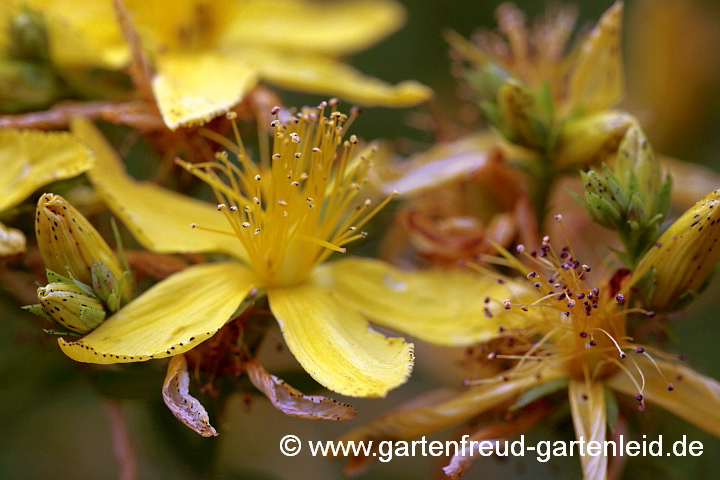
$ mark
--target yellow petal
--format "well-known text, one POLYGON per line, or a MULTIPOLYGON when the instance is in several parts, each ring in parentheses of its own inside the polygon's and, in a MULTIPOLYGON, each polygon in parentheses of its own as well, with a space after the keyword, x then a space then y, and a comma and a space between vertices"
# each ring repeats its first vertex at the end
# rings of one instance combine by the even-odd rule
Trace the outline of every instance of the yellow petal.
POLYGON ((253 385, 265 394, 275 408, 287 415, 297 417, 315 420, 330 420, 337 421, 350 419, 356 417, 356 411, 350 404, 338 402, 329 397, 317 396, 308 396, 289 385, 277 377, 268 373, 261 364, 255 361, 250 361, 246 366, 246 372, 253 385))
POLYGON ((184 126, 204 124, 215 117, 225 113, 242 99, 247 92, 255 86, 258 78, 256 68, 238 56, 231 56, 209 50, 203 50, 196 53, 170 53, 156 57, 155 64, 157 71, 152 80, 152 88, 159 108, 166 124, 172 130, 184 126))
POLYGON ((570 96, 567 107, 569 111, 563 113, 569 113, 576 108, 583 108, 588 112, 595 112, 612 106, 620 100, 624 93, 624 73, 621 47, 623 10, 623 1, 618 1, 607 10, 589 36, 583 43, 573 66, 569 81, 570 96))
POLYGON ((179 51, 183 49, 187 50, 210 49, 220 33, 228 28, 232 22, 237 20, 234 16, 234 5, 244 3, 236 0, 182 0, 173 2, 170 9, 166 0, 124 0, 125 4, 132 17, 132 21, 143 38, 144 47, 155 52, 172 50, 179 51))
POLYGON ((396 166, 379 164, 376 156, 374 166, 371 172, 376 178, 382 189, 389 194, 396 190, 404 195, 411 194, 418 194, 430 188, 436 188, 450 182, 464 178, 483 169, 488 163, 488 159, 491 149, 498 145, 497 136, 491 132, 482 132, 477 134, 472 134, 453 142, 437 144, 427 151, 413 156, 396 166))
POLYGON ((404 81, 394 86, 375 78, 365 75, 348 65, 327 57, 293 52, 272 51, 268 49, 256 51, 253 55, 259 67, 262 78, 281 87, 313 93, 340 97, 347 101, 367 106, 408 107, 422 103, 432 97, 432 90, 416 81, 404 81))
MULTIPOLYGON (((587 443, 593 441, 597 442, 601 449, 606 436, 607 414, 605 399, 604 386, 602 382, 594 382, 588 385, 584 381, 571 379, 568 387, 571 411, 577 439, 583 438, 587 449, 587 443)), ((585 480, 605 480, 607 476, 608 458, 601 455, 594 456, 585 451, 585 455, 581 456, 582 468, 585 480)))
POLYGON ((385 415, 365 426, 354 429, 342 437, 342 441, 381 440, 408 440, 430 434, 461 423, 474 417, 515 397, 531 387, 562 377, 562 371, 547 369, 539 380, 536 375, 523 376, 494 384, 472 387, 449 400, 443 401, 430 406, 422 406, 413 408, 402 407, 385 415))
POLYGON ((48 132, 9 129, 0 131, 0 189, 0 211, 18 204, 38 188, 50 182, 73 177, 88 170, 92 164, 92 155, 79 139, 72 135, 62 132, 48 132))
POLYGON ((301 0, 248 0, 235 3, 235 10, 232 16, 233 20, 222 33, 218 41, 224 45, 235 45, 240 48, 248 45, 252 45, 304 52, 311 51, 335 55, 363 50, 401 27, 405 20, 405 12, 401 5, 393 1, 383 0, 361 0, 337 2, 329 2, 301 0))
POLYGON ((413 336, 428 342, 443 345, 468 345, 487 340, 497 335, 500 327, 512 327, 525 318, 519 308, 507 312, 496 302, 485 304, 484 299, 486 295, 499 300, 512 297, 509 292, 514 285, 500 284, 495 280, 472 272, 455 269, 435 269, 423 271, 404 272, 382 261, 364 258, 350 258, 321 265, 316 270, 313 281, 333 290, 344 306, 359 311, 375 323, 413 336), (486 307, 493 317, 486 317, 486 307))
POLYGON ((123 363, 143 361, 153 358, 161 358, 183 353, 215 334, 227 321, 238 307, 255 283, 255 276, 238 262, 227 262, 192 266, 157 284, 128 304, 88 335, 77 341, 67 342, 62 338, 58 340, 64 353, 76 361, 101 364, 123 363))
POLYGON ((28 0, 26 3, 44 14, 47 24, 51 59, 57 65, 69 67, 102 67, 110 69, 117 69, 126 65, 129 60, 129 52, 124 38, 117 24, 111 0, 28 0))
MULTIPOLYGON (((646 381, 646 386, 643 393, 645 401, 660 406, 691 423, 715 435, 720 437, 720 383, 714 379, 702 375, 684 365, 661 360, 656 361, 665 378, 660 375, 650 361, 641 356, 635 356, 636 360, 644 373, 646 381), (673 389, 669 390, 668 382, 672 385, 673 389)), ((620 392, 634 396, 638 393, 634 384, 624 373, 620 372, 608 380, 607 385, 620 392)))
POLYGON ((72 123, 72 131, 87 144, 96 155, 96 165, 89 173, 89 178, 99 193, 103 200, 128 228, 139 242, 148 249, 160 253, 221 251, 239 258, 245 258, 245 252, 239 242, 225 235, 192 229, 191 224, 222 231, 232 231, 225 217, 209 204, 171 191, 147 182, 137 182, 127 175, 122 162, 107 141, 91 122, 82 118, 76 118, 72 123))
POLYGON ((709 168, 701 165, 672 158, 671 157, 661 156, 659 159, 662 167, 671 173, 673 179, 672 200, 673 206, 684 210, 689 208, 711 191, 720 188, 720 174, 709 168))
POLYGON ((12 255, 26 251, 26 241, 25 237, 21 231, 4 225, 0 221, 0 257, 12 255))
POLYGON ((200 402, 189 394, 189 377, 187 365, 184 355, 173 356, 169 364, 162 391, 164 402, 175 416, 182 422, 197 433, 205 437, 216 436, 217 432, 210 424, 207 412, 200 402))
POLYGON ((404 383, 410 375, 413 364, 413 345, 397 337, 389 338, 371 329, 365 319, 356 311, 345 303, 343 298, 333 291, 309 284, 295 287, 268 289, 268 297, 271 310, 278 322, 290 350, 307 372, 322 385, 338 393, 349 396, 376 397, 385 396, 388 391, 404 383))

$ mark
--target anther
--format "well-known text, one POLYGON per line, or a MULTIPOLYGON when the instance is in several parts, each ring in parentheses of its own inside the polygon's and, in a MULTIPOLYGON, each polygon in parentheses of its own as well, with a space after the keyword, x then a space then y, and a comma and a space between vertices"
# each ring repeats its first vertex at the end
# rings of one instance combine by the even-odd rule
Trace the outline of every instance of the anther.
POLYGON ((193 223, 189 226, 192 226, 190 227, 194 229, 198 226, 197 225, 196 223, 193 223))
POLYGON ((523 244, 520 244, 516 246, 516 252, 519 254, 523 253, 525 250, 525 248, 523 244))
POLYGON ((503 301, 504 307, 506 310, 510 310, 511 308, 511 301, 508 299, 506 299, 503 301))
POLYGON ((224 204, 218 204, 217 206, 217 210, 220 211, 225 208, 226 208, 226 205, 224 204))
POLYGON ((625 302, 625 296, 622 294, 617 294, 616 296, 616 300, 618 304, 623 305, 625 302))
POLYGON ((642 353, 646 350, 642 347, 638 347, 637 349, 636 347, 636 353, 642 353))
POLYGON ((236 212, 237 210, 237 206, 234 206, 234 205, 230 207, 230 209, 232 212, 236 212))

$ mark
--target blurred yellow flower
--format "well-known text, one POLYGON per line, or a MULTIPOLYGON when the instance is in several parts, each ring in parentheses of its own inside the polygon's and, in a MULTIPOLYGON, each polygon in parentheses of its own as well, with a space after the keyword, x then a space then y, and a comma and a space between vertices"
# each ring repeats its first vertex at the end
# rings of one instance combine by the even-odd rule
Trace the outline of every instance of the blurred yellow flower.
MULTIPOLYGON (((87 148, 72 134, 56 132, 49 133, 37 131, 8 129, 0 131, 0 169, 3 173, 0 177, 0 213, 20 203, 38 188, 51 182, 76 176, 90 168, 93 159, 87 148)), ((5 226, 0 223, 0 255, 7 255, 25 251, 25 240, 22 232, 5 226)))
POLYGON ((321 384, 339 393, 357 396, 382 396, 406 380, 413 365, 413 346, 400 338, 389 338, 369 328, 368 320, 431 342, 448 345, 469 344, 489 337, 498 327, 493 321, 476 322, 488 308, 480 298, 469 302, 459 293, 473 288, 506 293, 506 286, 489 279, 480 280, 466 272, 435 270, 414 273, 402 272, 378 260, 356 258, 324 262, 334 252, 344 252, 347 244, 366 235, 361 229, 393 196, 373 207, 368 200, 350 209, 370 166, 373 148, 359 150, 357 138, 343 139, 352 118, 340 113, 333 102, 332 111, 325 117, 326 103, 315 109, 304 108, 295 116, 273 109, 286 120, 272 121, 275 140, 272 157, 260 166, 250 160, 238 135, 236 144, 225 141, 225 146, 237 157, 239 166, 222 153, 214 163, 181 165, 210 185, 218 198, 217 208, 149 184, 138 183, 127 176, 111 148, 87 120, 76 120, 72 130, 94 150, 99 162, 89 175, 101 196, 145 246, 156 251, 222 251, 236 260, 191 267, 166 279, 130 303, 85 338, 75 342, 59 341, 64 352, 74 360, 96 363, 132 362, 171 356, 185 352, 213 335, 224 325, 249 293, 263 288, 288 345, 302 366, 321 384))
MULTIPOLYGON (((618 277, 594 279, 592 269, 575 258, 571 248, 554 249, 546 236, 541 251, 529 253, 520 248, 525 265, 505 251, 505 264, 519 270, 527 279, 505 278, 513 287, 514 295, 505 298, 489 295, 488 303, 505 307, 497 316, 504 322, 490 348, 486 362, 511 362, 511 367, 491 377, 468 381, 471 386, 466 392, 430 405, 401 407, 366 426, 351 431, 340 440, 408 440, 453 426, 494 409, 516 411, 548 395, 567 389, 577 439, 583 437, 586 442, 605 440, 610 419, 608 401, 614 402, 612 391, 633 396, 642 411, 646 401, 663 407, 701 428, 720 436, 720 383, 682 365, 660 350, 635 343, 626 333, 626 319, 631 313, 650 314, 644 310, 628 307, 625 297, 618 293, 618 277)), ((608 457, 585 455, 581 459, 584 478, 590 480, 607 479, 608 457)), ((473 458, 468 450, 460 453, 444 471, 453 478, 458 478, 473 458)), ((529 426, 511 433, 520 433, 536 422, 523 422, 523 416, 535 414, 531 405, 527 411, 519 411, 520 419, 515 421, 529 426)), ((488 428, 483 428, 469 438, 477 441, 496 438, 487 436, 488 428)))

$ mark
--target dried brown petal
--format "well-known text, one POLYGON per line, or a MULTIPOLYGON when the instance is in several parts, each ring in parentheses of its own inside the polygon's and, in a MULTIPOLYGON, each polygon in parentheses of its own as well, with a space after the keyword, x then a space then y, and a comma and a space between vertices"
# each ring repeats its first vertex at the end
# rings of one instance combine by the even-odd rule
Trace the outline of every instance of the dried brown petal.
POLYGON ((350 419, 356 416, 356 411, 351 405, 338 402, 330 398, 321 396, 307 396, 275 376, 268 373, 260 363, 252 361, 246 365, 246 370, 250 380, 256 387, 264 393, 275 407, 287 415, 316 420, 332 420, 337 421, 350 419))
POLYGON ((165 403, 171 411, 180 421, 199 434, 205 437, 215 436, 219 433, 209 424, 209 417, 206 411, 199 401, 189 394, 189 377, 186 360, 182 354, 172 357, 163 386, 163 398, 165 403))

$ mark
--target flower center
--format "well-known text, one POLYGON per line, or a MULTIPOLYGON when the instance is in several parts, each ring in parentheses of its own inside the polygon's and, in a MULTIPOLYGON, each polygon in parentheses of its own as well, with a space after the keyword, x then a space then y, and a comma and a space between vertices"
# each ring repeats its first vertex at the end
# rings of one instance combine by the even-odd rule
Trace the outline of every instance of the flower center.
MULTIPOLYGON (((496 340, 497 347, 487 355, 488 359, 513 360, 514 366, 492 379, 472 381, 468 383, 488 383, 520 376, 542 375, 544 368, 562 367, 569 377, 587 381, 603 378, 619 370, 625 372, 637 386, 639 399, 642 403, 645 382, 643 373, 634 357, 640 354, 655 362, 645 348, 635 344, 626 334, 626 316, 638 312, 652 317, 653 313, 639 308, 627 308, 625 297, 621 294, 617 275, 596 287, 591 280, 591 267, 574 258, 571 248, 567 246, 558 251, 551 246, 549 237, 545 237, 540 250, 527 253, 522 245, 518 246, 518 252, 525 263, 501 249, 504 258, 496 262, 520 270, 531 284, 529 288, 517 287, 513 298, 503 300, 486 298, 487 303, 496 302, 501 304, 511 323, 518 318, 521 328, 501 328, 500 336, 496 340)), ((482 266, 474 265, 475 269, 488 273, 482 266)), ((500 277, 500 281, 514 282, 511 278, 500 277)), ((485 315, 492 316, 489 306, 485 315)))
POLYGON ((325 117, 326 101, 316 108, 305 108, 283 120, 279 120, 280 108, 273 108, 272 113, 277 118, 270 124, 275 137, 270 160, 264 166, 253 163, 245 150, 232 114, 233 126, 237 143, 233 144, 209 130, 202 130, 203 134, 224 144, 237 157, 237 162, 230 161, 226 152, 218 153, 216 162, 192 164, 178 160, 179 164, 211 186, 219 202, 218 209, 227 219, 232 231, 218 232, 194 224, 193 228, 236 237, 246 252, 253 270, 267 286, 285 286, 298 284, 307 279, 314 267, 325 260, 334 252, 346 253, 345 245, 367 235, 359 229, 393 198, 394 193, 374 208, 370 199, 350 208, 362 185, 367 182, 367 175, 375 149, 371 147, 358 151, 358 140, 354 135, 345 141, 345 132, 356 116, 355 111, 350 117, 336 110, 337 101, 330 100, 331 112, 325 117))

